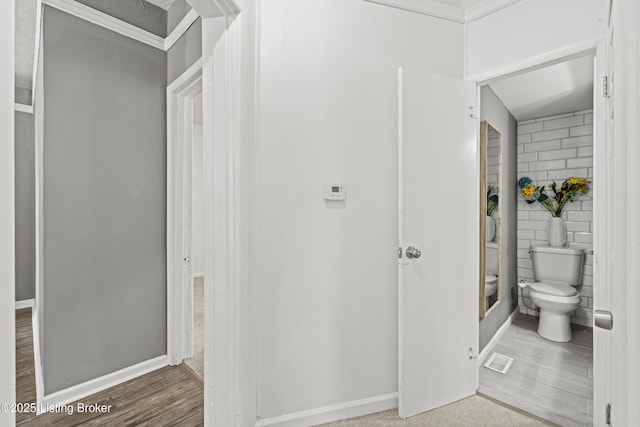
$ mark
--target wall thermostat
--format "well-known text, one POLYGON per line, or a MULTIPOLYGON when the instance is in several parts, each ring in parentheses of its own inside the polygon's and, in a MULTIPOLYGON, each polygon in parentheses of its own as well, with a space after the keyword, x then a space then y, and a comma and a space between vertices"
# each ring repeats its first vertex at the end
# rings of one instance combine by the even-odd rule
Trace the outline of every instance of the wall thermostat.
POLYGON ((346 200, 346 193, 344 184, 324 184, 324 200, 346 200))

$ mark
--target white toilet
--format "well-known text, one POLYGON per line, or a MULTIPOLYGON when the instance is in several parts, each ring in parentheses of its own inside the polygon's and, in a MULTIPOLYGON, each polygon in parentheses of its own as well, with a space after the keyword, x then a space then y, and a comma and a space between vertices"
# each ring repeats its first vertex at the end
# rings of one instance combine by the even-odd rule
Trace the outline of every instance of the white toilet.
POLYGON ((498 242, 486 242, 485 279, 485 296, 487 299, 487 308, 489 307, 488 298, 495 294, 497 290, 498 274, 498 242))
POLYGON ((572 334, 570 322, 570 313, 578 307, 581 300, 580 295, 574 287, 581 284, 584 259, 584 254, 581 249, 558 247, 532 247, 531 251, 535 282, 527 284, 530 289, 530 297, 534 304, 540 308, 538 331, 539 335, 549 340, 559 342, 569 342, 572 338, 572 334))

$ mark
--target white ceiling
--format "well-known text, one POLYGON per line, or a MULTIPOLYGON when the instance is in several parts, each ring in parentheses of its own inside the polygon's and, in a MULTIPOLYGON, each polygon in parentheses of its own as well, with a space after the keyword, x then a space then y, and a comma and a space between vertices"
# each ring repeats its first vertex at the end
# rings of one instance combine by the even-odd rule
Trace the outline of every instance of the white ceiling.
POLYGON ((149 3, 157 6, 165 10, 167 10, 172 6, 175 1, 176 0, 144 0, 149 3))
POLYGON ((521 121, 593 108, 593 56, 585 56, 544 68, 513 76, 489 84, 492 89, 519 122, 521 121))

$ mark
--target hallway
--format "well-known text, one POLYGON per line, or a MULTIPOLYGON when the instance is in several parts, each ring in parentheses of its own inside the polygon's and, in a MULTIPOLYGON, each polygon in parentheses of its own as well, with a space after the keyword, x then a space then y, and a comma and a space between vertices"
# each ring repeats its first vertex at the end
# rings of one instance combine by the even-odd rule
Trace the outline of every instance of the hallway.
MULTIPOLYGON (((29 413, 18 413, 16 417, 16 426, 40 427, 57 426, 171 426, 190 427, 204 425, 203 401, 204 395, 202 380, 187 367, 181 366, 168 366, 107 390, 101 392, 64 407, 64 411, 36 416, 29 413), (94 412, 77 412, 83 406, 95 405, 106 409, 106 413, 94 412)), ((31 309, 16 310, 16 380, 17 402, 36 402, 33 355, 33 341, 31 321, 31 309)))

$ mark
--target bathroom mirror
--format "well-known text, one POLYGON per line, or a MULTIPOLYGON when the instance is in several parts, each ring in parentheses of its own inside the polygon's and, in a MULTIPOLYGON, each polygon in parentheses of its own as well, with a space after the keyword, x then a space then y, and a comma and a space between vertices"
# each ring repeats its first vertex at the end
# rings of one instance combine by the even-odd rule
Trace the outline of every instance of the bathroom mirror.
POLYGON ((502 157, 501 159, 502 136, 500 132, 487 121, 482 121, 480 132, 480 251, 480 270, 479 275, 480 291, 479 295, 480 318, 484 318, 492 308, 500 302, 500 275, 501 195, 502 157))

